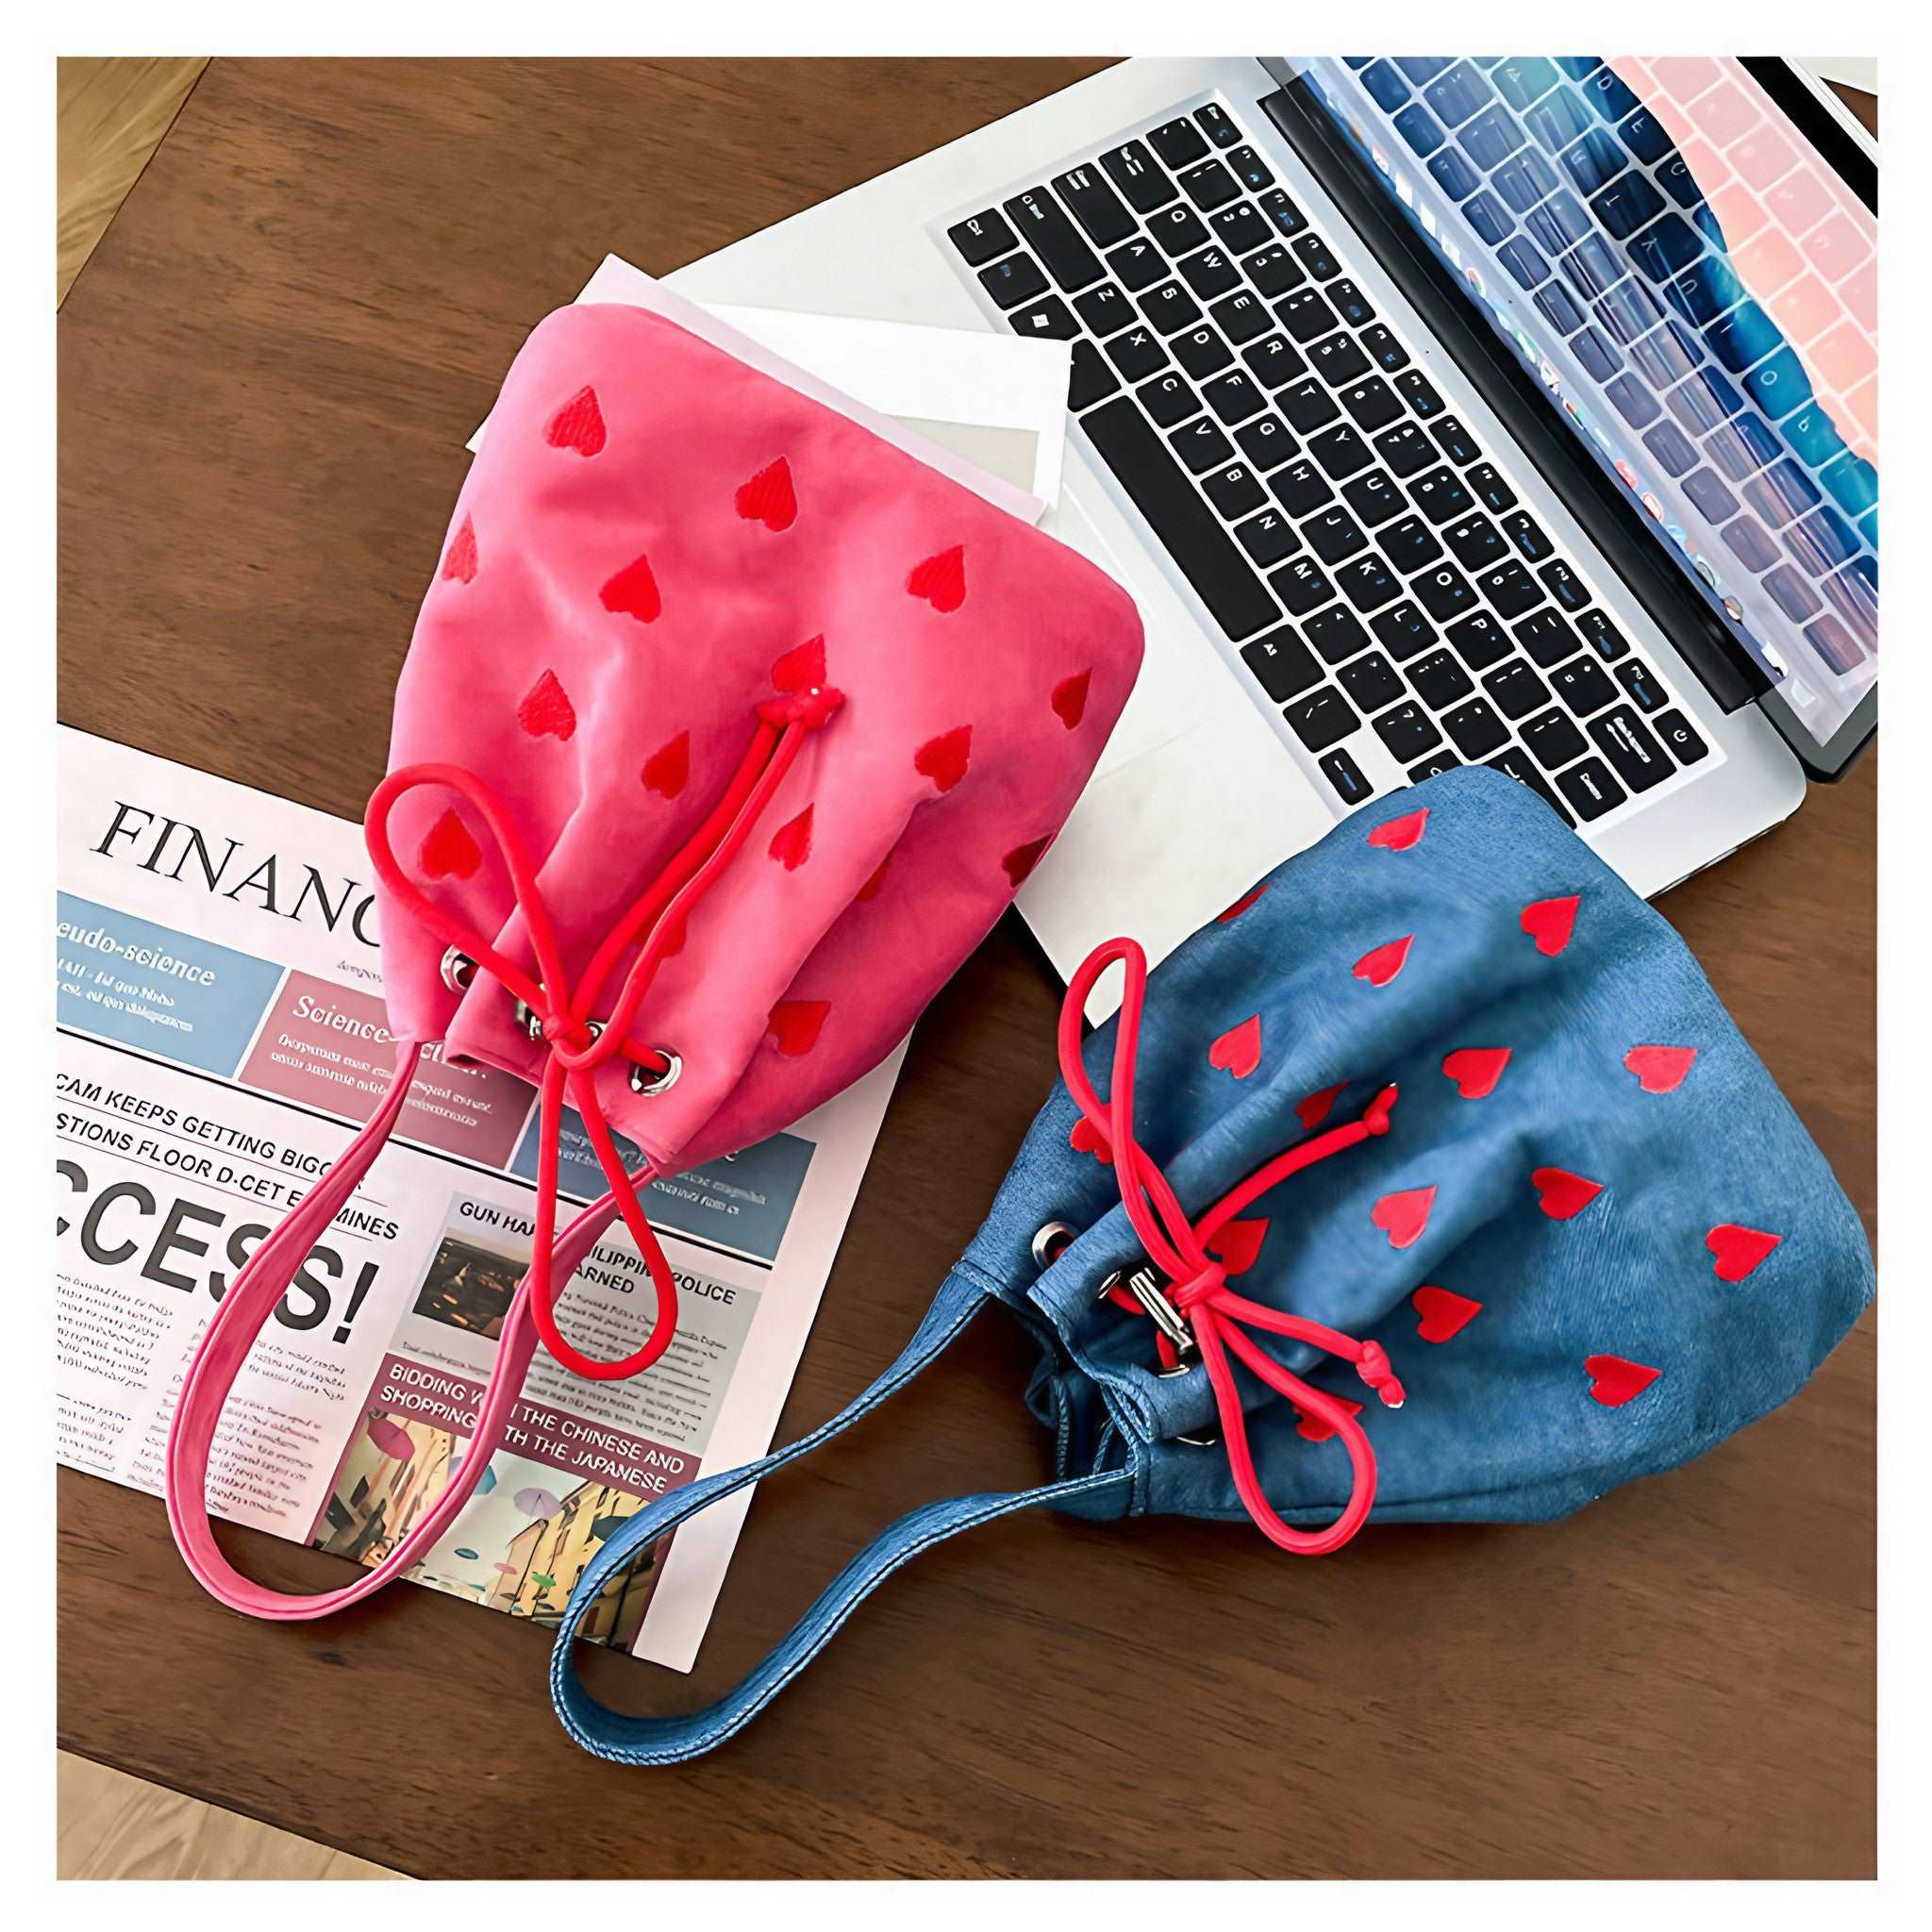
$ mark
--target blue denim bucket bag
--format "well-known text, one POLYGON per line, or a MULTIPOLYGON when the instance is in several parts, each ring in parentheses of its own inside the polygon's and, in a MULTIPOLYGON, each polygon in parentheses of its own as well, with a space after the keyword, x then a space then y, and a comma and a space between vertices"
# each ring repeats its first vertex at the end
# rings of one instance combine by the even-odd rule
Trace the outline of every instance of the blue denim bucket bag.
POLYGON ((874 1587, 929 1543, 1038 1503, 1092 1518, 1158 1512, 1252 1522, 1284 1549, 1323 1555, 1367 1522, 1520 1522, 1561 1517, 1622 1483, 1683 1463, 1793 1395, 1850 1327, 1874 1292, 1863 1229, 1824 1158, 1675 934, 1532 794, 1498 773, 1459 769, 1351 817, 1206 926, 1151 975, 1128 941, 1099 948, 1070 987, 1061 1026, 1062 1080, 1033 1124, 987 1220, 897 1361, 847 1408, 795 1444, 665 1496, 611 1535, 573 1592, 552 1658, 553 1699, 569 1732, 598 1756, 637 1763, 680 1762, 728 1739, 801 1671, 874 1587), (1026 1401, 1054 1437, 1055 1480, 1027 1491, 963 1496, 911 1511, 858 1554, 759 1669, 708 1709, 675 1719, 625 1716, 591 1698, 572 1661, 575 1630, 613 1578, 685 1519, 850 1426, 927 1365, 985 1305, 997 1302, 1036 1336, 1042 1353, 1026 1401), (1097 976, 1118 962, 1127 974, 1122 1011, 1081 1044, 1081 1010, 1097 976))

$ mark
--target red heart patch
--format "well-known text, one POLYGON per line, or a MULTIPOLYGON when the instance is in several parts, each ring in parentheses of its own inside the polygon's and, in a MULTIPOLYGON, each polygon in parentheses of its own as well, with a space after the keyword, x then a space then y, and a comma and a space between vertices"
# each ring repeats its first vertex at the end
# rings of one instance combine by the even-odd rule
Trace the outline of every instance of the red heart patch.
POLYGON ((478 565, 478 555, 472 519, 466 516, 444 557, 441 573, 442 578, 470 582, 475 578, 478 565))
POLYGON ((1295 1110, 1304 1130, 1312 1131, 1325 1120, 1346 1083, 1341 1083, 1309 1095, 1297 1104, 1295 1110))
POLYGON ((1419 1240, 1426 1228, 1437 1191, 1435 1185, 1423 1188, 1395 1191, 1382 1197, 1373 1207, 1371 1217, 1373 1224, 1385 1233, 1392 1248, 1405 1249, 1419 1240))
POLYGON ((971 725, 962 725, 927 741, 916 750, 913 760, 916 771, 932 779, 940 793, 946 792, 958 783, 968 769, 972 732, 971 725))
POLYGON ((1410 850, 1422 840, 1430 809, 1424 808, 1384 822, 1368 833, 1366 841, 1370 846, 1395 852, 1410 850))
POLYGON ((809 857, 814 806, 808 804, 802 811, 775 831, 768 848, 770 856, 780 862, 788 872, 796 870, 809 857))
POLYGON ((641 781, 646 788, 668 799, 677 796, 688 782, 690 768, 690 735, 687 729, 670 740, 647 759, 641 769, 641 781))
POLYGON ((1507 1048, 1467 1048, 1455 1051, 1446 1056, 1441 1066, 1442 1074, 1456 1083, 1460 1096, 1469 1099, 1485 1097, 1493 1091, 1511 1057, 1511 1050, 1507 1048))
POLYGON ((1208 1057, 1210 1066, 1230 1072, 1235 1079, 1244 1078, 1253 1073, 1260 1060, 1261 1032, 1259 1017, 1256 1013, 1211 1042, 1208 1057))
POLYGON ((1579 1213, 1603 1191, 1603 1184, 1558 1168, 1543 1167, 1534 1170, 1531 1178, 1541 1210, 1552 1219, 1568 1220, 1579 1213))
POLYGON ((1074 1151, 1091 1154, 1103 1165, 1112 1165, 1113 1159, 1110 1147, 1094 1125, 1083 1114, 1075 1121, 1069 1137, 1069 1144, 1074 1151))
POLYGON ((461 879, 471 878, 480 867, 482 855, 477 843, 453 808, 444 811, 423 841, 418 856, 423 874, 430 879, 451 876, 461 879))
POLYGON ((1051 843, 1052 834, 1014 848, 1004 857, 1002 863, 1015 891, 1030 874, 1051 843))
POLYGON ((553 416, 545 431, 546 441, 553 446, 570 449, 586 458, 598 454, 606 444, 606 426, 593 388, 586 385, 553 416))
POLYGON ((1689 1047, 1656 1045, 1639 1045, 1631 1049, 1623 1059, 1625 1069, 1637 1077, 1643 1091, 1654 1094, 1669 1093, 1681 1085, 1697 1057, 1698 1049, 1689 1047))
POLYGON ((1217 916, 1215 923, 1228 924, 1238 918, 1258 901, 1268 891, 1268 887, 1264 884, 1255 887, 1217 916))
POLYGON ((546 669, 520 703, 516 714, 520 726, 532 737, 549 735, 567 741, 576 727, 576 716, 568 697, 553 672, 546 669))
POLYGON ((793 692, 823 688, 826 681, 826 664, 824 636, 820 634, 784 653, 773 665, 771 674, 774 686, 781 692, 793 692))
POLYGON ((769 1014, 767 1033, 774 1041, 780 1053, 788 1057, 797 1057, 808 1053, 815 1044, 829 1010, 829 1001, 782 999, 774 1006, 769 1014))
POLYGON ((1420 1338, 1431 1343, 1441 1343, 1453 1338, 1481 1310, 1483 1304, 1437 1286, 1423 1286, 1414 1291, 1409 1300, 1420 1317, 1417 1331, 1420 1338))
POLYGON ((1376 946, 1357 960, 1352 969, 1353 974, 1377 988, 1385 987, 1398 975, 1406 963, 1413 940, 1413 934, 1376 946))
POLYGON ((1224 1224, 1206 1244, 1208 1253, 1221 1262, 1228 1276, 1240 1275, 1252 1267, 1257 1258, 1269 1229, 1269 1222, 1265 1217, 1246 1220, 1231 1220, 1224 1224))
MULTIPOLYGON (((1293 1405, 1298 1418, 1296 1434, 1310 1442, 1321 1442, 1331 1439, 1337 1432, 1334 1425, 1312 1412, 1293 1405)), ((1328 1399, 1351 1416, 1358 1416, 1362 1410, 1362 1403, 1343 1397, 1331 1395, 1328 1399)))
POLYGON ((884 883, 891 858, 890 853, 856 894, 856 900, 859 903, 869 903, 876 897, 884 883))
POLYGON ((795 519, 797 507, 793 485, 787 459, 783 456, 762 469, 736 491, 735 503, 739 516, 748 521, 758 521, 776 533, 789 527, 795 519))
POLYGON ((955 546, 917 563, 908 575, 906 587, 908 593, 930 603, 934 609, 943 614, 957 610, 963 602, 966 591, 962 546, 955 546))
POLYGON ((1082 722, 1091 685, 1091 668, 1064 679, 1055 687, 1050 699, 1052 708, 1068 731, 1074 729, 1082 722))
POLYGON ((1520 916, 1521 929, 1534 940, 1539 952, 1547 957, 1558 956, 1570 942, 1580 900, 1577 895, 1536 901, 1524 907, 1520 916))
POLYGON ((1584 1370, 1592 1378, 1590 1392, 1594 1400, 1607 1407, 1621 1407, 1649 1387, 1661 1374, 1660 1370, 1607 1355, 1593 1355, 1585 1358, 1584 1370))
POLYGON ((631 617, 640 623, 650 624, 661 613, 661 600, 647 557, 641 555, 612 575, 603 586, 600 592, 601 602, 608 610, 631 617))
POLYGON ((1734 1284, 1747 1276, 1782 1241, 1779 1235, 1726 1224, 1713 1227, 1706 1238, 1706 1246, 1714 1257, 1714 1273, 1720 1280, 1734 1284))

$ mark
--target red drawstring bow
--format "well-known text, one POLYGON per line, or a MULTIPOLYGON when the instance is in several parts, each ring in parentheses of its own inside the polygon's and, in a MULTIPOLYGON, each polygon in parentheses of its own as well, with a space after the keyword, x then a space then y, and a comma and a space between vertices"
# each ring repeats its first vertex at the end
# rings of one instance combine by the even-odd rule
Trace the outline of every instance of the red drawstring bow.
MULTIPOLYGON (((1387 1129, 1397 1089, 1382 1089, 1360 1120, 1334 1128, 1271 1158, 1194 1223, 1190 1223, 1163 1173, 1133 1138, 1135 1071, 1147 975, 1146 955, 1135 941, 1118 938, 1094 949, 1071 980, 1059 1016, 1058 1057, 1063 1078, 1083 1116, 1108 1149, 1127 1216, 1151 1263, 1174 1285, 1167 1299, 1198 1347, 1217 1403, 1235 1486, 1251 1518, 1272 1541, 1293 1554, 1330 1554, 1350 1541, 1369 1515, 1377 1484, 1374 1447, 1348 1407, 1283 1368, 1244 1331, 1255 1327, 1301 1341, 1354 1363, 1363 1382, 1390 1407, 1402 1407, 1403 1391, 1379 1342, 1362 1342, 1318 1323, 1270 1308, 1228 1289, 1225 1267, 1209 1257, 1206 1246, 1231 1218, 1289 1175, 1387 1129), (1250 1453, 1241 1401, 1229 1358, 1232 1354, 1307 1417, 1318 1419, 1341 1438, 1354 1473, 1349 1501, 1335 1522, 1318 1532, 1297 1531, 1277 1515, 1263 1491, 1250 1453), (1083 1012, 1091 991, 1105 969, 1119 960, 1125 970, 1125 985, 1118 1020, 1108 1100, 1104 1107, 1087 1077, 1081 1055, 1083 1012)), ((1153 1312, 1136 1294, 1113 1286, 1108 1298, 1136 1312, 1153 1312)), ((1166 1334, 1156 1338, 1164 1368, 1177 1367, 1180 1356, 1166 1334)))
POLYGON ((695 832, 606 937, 574 989, 570 987, 534 871, 507 811, 484 781, 458 766, 430 763, 391 772, 371 797, 364 826, 377 877, 453 953, 487 971, 524 1004, 547 1052, 540 1083, 539 1174, 529 1282, 534 1323, 546 1348, 565 1367, 589 1379, 624 1379, 646 1370, 663 1355, 675 1335, 677 1305, 675 1276, 638 1195, 652 1176, 649 1165, 629 1174, 612 1139, 591 1075, 598 1065, 619 1054, 668 1086, 681 1064, 675 1055, 632 1042, 627 1032, 662 960, 681 944, 688 915, 735 857, 813 730, 822 727, 844 703, 838 690, 816 688, 760 703, 754 738, 723 797, 695 832), (561 1119, 566 1093, 575 1107, 657 1292, 657 1318, 649 1338, 633 1355, 613 1361, 587 1357, 565 1339, 557 1325, 552 1276, 561 1119), (500 850, 536 962, 535 979, 423 893, 395 858, 388 835, 388 818, 401 796, 425 785, 456 790, 476 809, 500 850), (643 942, 607 1020, 590 1017, 618 958, 641 937, 643 942))

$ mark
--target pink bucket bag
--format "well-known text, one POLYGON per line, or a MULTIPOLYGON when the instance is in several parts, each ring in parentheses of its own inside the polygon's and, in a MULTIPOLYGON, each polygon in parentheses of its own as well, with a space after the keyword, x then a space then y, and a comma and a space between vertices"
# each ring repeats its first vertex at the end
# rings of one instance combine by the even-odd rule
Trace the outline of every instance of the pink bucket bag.
POLYGON ((460 498, 397 689, 390 772, 367 808, 396 1074, 383 1103, 325 1175, 258 1247, 218 1306, 185 1380, 168 1439, 167 1502, 174 1535, 192 1573, 221 1602, 266 1619, 315 1619, 370 1594, 411 1568, 449 1526, 484 1472, 540 1342, 579 1375, 628 1377, 659 1358, 675 1330, 677 1287, 640 1199, 649 1180, 748 1145, 794 1122, 881 1061, 1004 909, 1074 804, 1126 699, 1140 660, 1141 623, 1125 593, 1084 559, 847 415, 651 310, 585 305, 548 317, 516 358, 460 498), (512 1304, 470 1450, 441 1495, 379 1565, 321 1596, 284 1597, 244 1578, 218 1549, 207 1510, 208 1463, 224 1405, 258 1335, 398 1123, 417 1067, 435 1041, 445 1063, 500 1067, 537 1086, 541 1149, 531 1263, 512 1304), (625 1359, 590 1357, 558 1330, 555 1301, 596 1241, 620 1215, 646 1265, 658 1306, 648 1341, 625 1359), (579 1114, 609 1191, 558 1228, 558 1140, 566 1106, 579 1114), (627 1173, 617 1135, 641 1149, 642 1166, 627 1173))

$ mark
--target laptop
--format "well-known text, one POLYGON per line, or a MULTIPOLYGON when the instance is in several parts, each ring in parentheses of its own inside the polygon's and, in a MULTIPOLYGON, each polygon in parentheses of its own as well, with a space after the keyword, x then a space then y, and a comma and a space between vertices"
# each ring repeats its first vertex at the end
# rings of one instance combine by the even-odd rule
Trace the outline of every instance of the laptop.
POLYGON ((1012 332, 1068 343, 1069 449, 1050 528, 1118 576, 1143 613, 1148 649, 1140 686, 1080 806, 1023 893, 1020 908, 1063 976, 1102 938, 1132 932, 1156 958, 1351 811, 1458 764, 1488 763, 1535 791, 1643 894, 1654 895, 1773 827, 1873 738, 1877 691, 1876 147, 1811 74, 1781 59, 1367 56, 1129 60, 670 276, 691 296, 1012 332))

